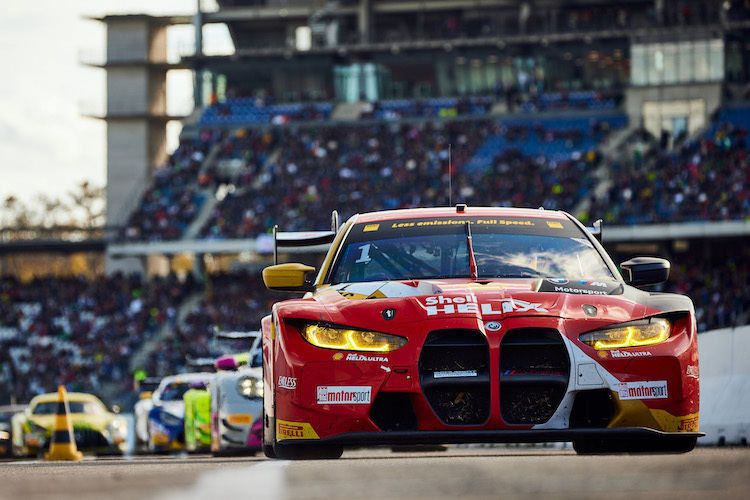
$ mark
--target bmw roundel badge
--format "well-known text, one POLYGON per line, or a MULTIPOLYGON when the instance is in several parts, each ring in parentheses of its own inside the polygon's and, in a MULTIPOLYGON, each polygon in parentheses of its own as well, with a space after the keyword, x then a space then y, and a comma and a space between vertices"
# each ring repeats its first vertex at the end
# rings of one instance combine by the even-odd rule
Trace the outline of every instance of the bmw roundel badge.
POLYGON ((495 321, 490 321, 485 324, 485 326, 486 330, 496 332, 494 331, 499 331, 502 327, 502 326, 499 322, 495 321))
POLYGON ((396 310, 394 308, 390 308, 382 311, 382 315, 385 320, 391 320, 395 318, 396 314, 396 310))

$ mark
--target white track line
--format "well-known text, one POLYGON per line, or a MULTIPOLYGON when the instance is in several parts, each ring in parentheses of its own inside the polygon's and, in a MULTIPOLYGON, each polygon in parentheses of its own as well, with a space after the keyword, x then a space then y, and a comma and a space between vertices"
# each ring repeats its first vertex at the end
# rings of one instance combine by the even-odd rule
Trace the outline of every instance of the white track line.
POLYGON ((290 462, 285 460, 267 460, 256 465, 223 469, 204 472, 199 477, 196 482, 186 488, 172 489, 158 496, 158 500, 204 500, 208 498, 247 498, 251 497, 255 500, 284 500, 284 482, 285 470, 290 462))

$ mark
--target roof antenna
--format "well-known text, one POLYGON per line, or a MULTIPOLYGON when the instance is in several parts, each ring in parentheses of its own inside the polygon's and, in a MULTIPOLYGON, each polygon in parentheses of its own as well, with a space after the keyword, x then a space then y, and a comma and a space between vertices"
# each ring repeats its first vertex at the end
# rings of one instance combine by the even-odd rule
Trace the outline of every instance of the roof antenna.
POLYGON ((452 207, 452 152, 452 144, 449 144, 449 199, 449 207, 452 207))

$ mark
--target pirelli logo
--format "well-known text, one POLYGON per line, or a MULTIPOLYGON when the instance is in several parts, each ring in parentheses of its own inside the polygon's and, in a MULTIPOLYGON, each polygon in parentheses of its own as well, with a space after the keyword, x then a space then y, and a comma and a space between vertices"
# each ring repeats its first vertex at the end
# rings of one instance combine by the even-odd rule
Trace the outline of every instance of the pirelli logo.
POLYGON ((297 439, 319 439, 319 437, 315 431, 309 423, 301 422, 293 422, 276 419, 276 436, 278 440, 297 439))

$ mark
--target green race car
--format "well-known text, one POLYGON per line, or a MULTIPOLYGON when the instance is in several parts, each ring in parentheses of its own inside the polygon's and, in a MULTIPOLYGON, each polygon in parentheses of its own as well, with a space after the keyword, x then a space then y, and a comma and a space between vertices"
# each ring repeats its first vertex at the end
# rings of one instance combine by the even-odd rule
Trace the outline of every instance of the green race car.
POLYGON ((185 440, 185 448, 188 452, 205 451, 209 451, 211 444, 210 416, 211 396, 208 386, 202 388, 197 387, 192 388, 185 392, 183 398, 185 405, 184 430, 185 440))

